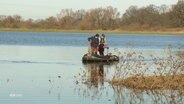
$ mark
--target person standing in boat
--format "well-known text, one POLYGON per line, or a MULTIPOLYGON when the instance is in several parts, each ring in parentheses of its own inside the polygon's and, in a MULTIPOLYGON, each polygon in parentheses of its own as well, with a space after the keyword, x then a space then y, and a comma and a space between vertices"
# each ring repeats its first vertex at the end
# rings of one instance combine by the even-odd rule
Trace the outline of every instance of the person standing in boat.
POLYGON ((89 56, 96 55, 97 55, 98 49, 97 50, 99 43, 99 34, 96 34, 96 35, 88 38, 88 44, 89 42, 88 50, 89 56))
POLYGON ((106 37, 105 39, 105 34, 102 34, 100 37, 99 49, 98 50, 100 55, 103 56, 104 56, 104 48, 108 47, 107 46, 106 37))

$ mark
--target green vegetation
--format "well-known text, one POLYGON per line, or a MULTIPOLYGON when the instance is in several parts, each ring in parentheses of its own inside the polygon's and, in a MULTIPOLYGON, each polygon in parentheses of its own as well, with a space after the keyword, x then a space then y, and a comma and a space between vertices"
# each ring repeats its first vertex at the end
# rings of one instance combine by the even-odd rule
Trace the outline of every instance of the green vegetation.
POLYGON ((92 9, 87 11, 82 9, 80 10, 74 11, 71 9, 67 9, 61 10, 61 12, 54 17, 54 16, 49 17, 45 19, 36 19, 38 20, 29 19, 25 20, 20 16, 19 15, 9 16, 0 15, 0 31, 42 31, 75 32, 90 32, 94 33, 98 32, 109 33, 161 33, 180 34, 184 34, 184 2, 183 0, 179 0, 177 4, 170 6, 163 5, 161 6, 150 5, 145 7, 138 8, 137 6, 133 6, 129 7, 123 15, 115 8, 111 7, 102 8, 98 8, 92 9))

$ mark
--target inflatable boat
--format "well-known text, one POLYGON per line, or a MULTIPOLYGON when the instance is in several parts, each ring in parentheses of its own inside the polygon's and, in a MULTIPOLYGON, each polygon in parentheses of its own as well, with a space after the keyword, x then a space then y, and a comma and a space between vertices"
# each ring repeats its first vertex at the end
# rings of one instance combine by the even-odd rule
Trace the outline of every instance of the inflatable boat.
POLYGON ((82 61, 83 63, 94 62, 118 62, 119 61, 119 57, 115 55, 111 55, 101 56, 97 55, 93 56, 89 56, 86 54, 82 57, 82 61))

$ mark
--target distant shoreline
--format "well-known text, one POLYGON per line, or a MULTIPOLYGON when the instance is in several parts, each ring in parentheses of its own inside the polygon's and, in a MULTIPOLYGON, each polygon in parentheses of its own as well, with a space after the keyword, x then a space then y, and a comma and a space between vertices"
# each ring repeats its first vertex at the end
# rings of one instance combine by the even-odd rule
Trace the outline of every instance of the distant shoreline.
POLYGON ((166 30, 162 31, 162 30, 157 31, 149 30, 140 30, 142 31, 136 30, 132 30, 134 31, 128 30, 84 30, 70 29, 66 30, 56 29, 36 29, 20 28, 0 28, 0 31, 4 31, 17 32, 60 32, 75 33, 98 33, 113 34, 148 34, 163 35, 184 35, 184 31, 178 31, 168 30, 170 29, 166 30))

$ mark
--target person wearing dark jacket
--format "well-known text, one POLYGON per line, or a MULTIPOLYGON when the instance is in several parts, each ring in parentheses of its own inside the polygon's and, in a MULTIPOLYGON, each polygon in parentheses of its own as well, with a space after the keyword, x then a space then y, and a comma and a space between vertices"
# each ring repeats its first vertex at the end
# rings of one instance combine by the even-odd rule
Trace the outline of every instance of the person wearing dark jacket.
POLYGON ((89 45, 88 50, 90 56, 93 55, 97 55, 97 50, 98 52, 97 48, 99 44, 99 34, 96 34, 96 35, 88 38, 89 45))

